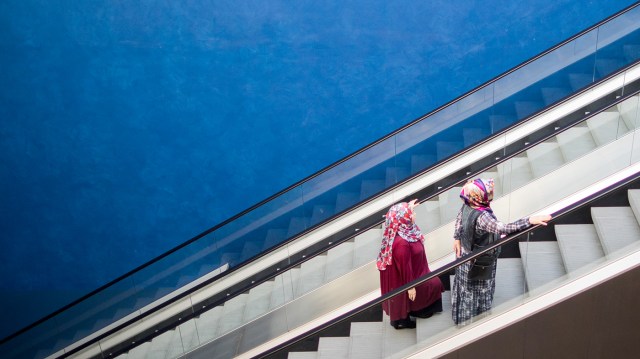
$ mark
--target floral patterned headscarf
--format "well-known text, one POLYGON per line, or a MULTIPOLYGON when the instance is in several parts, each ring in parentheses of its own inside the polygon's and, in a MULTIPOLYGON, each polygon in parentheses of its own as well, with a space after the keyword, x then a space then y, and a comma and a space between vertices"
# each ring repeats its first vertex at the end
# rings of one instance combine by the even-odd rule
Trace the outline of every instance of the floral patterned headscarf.
POLYGON ((413 211, 407 202, 403 202, 392 206, 385 216, 384 231, 380 251, 377 260, 377 266, 380 271, 385 270, 387 266, 392 263, 392 246, 396 236, 400 236, 408 242, 424 241, 424 237, 419 228, 412 219, 413 211))
POLYGON ((494 179, 476 179, 467 182, 463 187, 460 196, 465 203, 471 207, 479 210, 493 212, 490 207, 490 203, 493 199, 494 191, 494 179))

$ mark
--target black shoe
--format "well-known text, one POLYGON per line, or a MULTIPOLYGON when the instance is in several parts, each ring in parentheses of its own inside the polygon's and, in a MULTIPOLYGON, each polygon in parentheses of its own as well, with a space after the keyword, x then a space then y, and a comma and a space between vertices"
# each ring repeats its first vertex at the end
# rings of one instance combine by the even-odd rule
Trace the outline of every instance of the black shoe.
POLYGON ((409 313, 411 316, 424 319, 429 318, 434 314, 431 312, 426 312, 422 311, 414 312, 413 311, 409 313))
POLYGON ((411 329, 416 328, 416 322, 410 319, 403 319, 401 320, 391 321, 391 325, 396 329, 411 329))
POLYGON ((427 307, 426 307, 417 311, 411 311, 409 314, 412 316, 420 318, 427 318, 431 317, 434 313, 439 313, 443 311, 442 302, 441 298, 436 301, 427 307))

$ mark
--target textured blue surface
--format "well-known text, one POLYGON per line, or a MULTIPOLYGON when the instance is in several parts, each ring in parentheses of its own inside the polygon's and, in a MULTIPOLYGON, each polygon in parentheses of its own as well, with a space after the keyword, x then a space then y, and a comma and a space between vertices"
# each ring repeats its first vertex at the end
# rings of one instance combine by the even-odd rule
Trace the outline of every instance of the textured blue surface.
POLYGON ((105 1, 7 0, 0 2, 0 243, 0 297, 1 337, 168 250, 221 221, 360 148, 630 4, 635 1, 545 1, 507 2, 494 0, 457 2, 443 1, 338 1, 326 3, 311 1, 105 1), (44 295, 51 299, 43 305, 40 300, 44 295))

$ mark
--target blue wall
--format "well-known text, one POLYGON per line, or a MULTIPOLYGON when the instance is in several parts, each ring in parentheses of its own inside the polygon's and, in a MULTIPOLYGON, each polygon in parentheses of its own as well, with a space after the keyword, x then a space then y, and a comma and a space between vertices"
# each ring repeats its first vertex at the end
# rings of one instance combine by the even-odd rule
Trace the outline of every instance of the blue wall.
POLYGON ((0 315, 0 338, 162 253, 223 220, 341 158, 619 10, 635 1, 610 0, 594 1, 406 1, 370 0, 336 1, 239 0, 125 1, 3 0, 0 4, 0 155, 0 315), (49 301, 37 303, 44 295, 49 301))

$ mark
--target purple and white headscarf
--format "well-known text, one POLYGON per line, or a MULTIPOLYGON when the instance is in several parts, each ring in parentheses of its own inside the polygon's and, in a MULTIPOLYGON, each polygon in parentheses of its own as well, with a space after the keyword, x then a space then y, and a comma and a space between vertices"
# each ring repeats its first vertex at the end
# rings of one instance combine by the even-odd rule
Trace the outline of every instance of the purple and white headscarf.
POLYGON ((490 203, 493 199, 494 191, 494 179, 476 179, 467 182, 463 187, 460 196, 465 203, 471 207, 479 210, 493 212, 490 207, 490 203))

